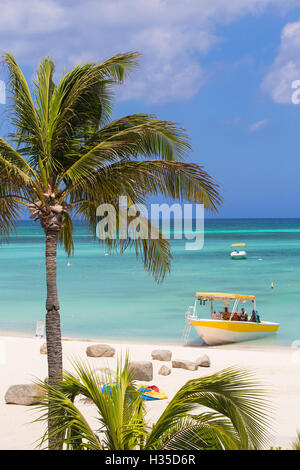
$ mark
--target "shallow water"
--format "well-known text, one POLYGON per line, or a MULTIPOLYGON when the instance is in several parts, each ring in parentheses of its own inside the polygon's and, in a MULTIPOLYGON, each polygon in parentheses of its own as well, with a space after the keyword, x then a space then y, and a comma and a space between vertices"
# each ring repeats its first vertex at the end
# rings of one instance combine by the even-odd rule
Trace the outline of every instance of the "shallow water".
MULTIPOLYGON (((58 258, 58 285, 61 308, 63 335, 68 336, 163 342, 181 342, 184 323, 184 314, 188 306, 193 304, 195 291, 220 291, 256 295, 258 309, 262 319, 281 323, 278 335, 272 339, 272 344, 287 345, 300 338, 300 219, 238 219, 230 220, 205 220, 205 240, 203 249, 199 251, 185 251, 185 241, 172 240, 173 261, 171 274, 162 285, 157 285, 131 253, 107 255, 106 250, 93 241, 85 226, 76 223, 75 232, 75 256, 69 259, 60 248, 58 258), (247 242, 248 260, 234 261, 229 258, 230 243, 247 242), (270 289, 273 281, 275 289, 270 289)), ((43 234, 38 226, 30 222, 19 223, 17 234, 10 237, 9 243, 0 245, 0 330, 34 333, 36 320, 43 319, 45 298, 44 247, 43 234)), ((190 340, 195 341, 196 335, 192 332, 190 340)))

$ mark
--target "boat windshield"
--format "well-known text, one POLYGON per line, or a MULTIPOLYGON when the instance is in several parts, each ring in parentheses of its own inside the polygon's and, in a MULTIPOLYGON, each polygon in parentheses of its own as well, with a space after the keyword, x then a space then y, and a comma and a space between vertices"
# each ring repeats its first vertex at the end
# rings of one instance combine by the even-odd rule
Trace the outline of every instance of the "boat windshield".
MULTIPOLYGON (((248 296, 236 294, 208 293, 196 293, 195 312, 196 313, 197 306, 203 307, 208 306, 210 311, 210 315, 213 320, 249 321, 254 322, 261 322, 256 308, 255 296, 249 295, 248 296)), ((202 312, 199 316, 203 317, 202 312)))

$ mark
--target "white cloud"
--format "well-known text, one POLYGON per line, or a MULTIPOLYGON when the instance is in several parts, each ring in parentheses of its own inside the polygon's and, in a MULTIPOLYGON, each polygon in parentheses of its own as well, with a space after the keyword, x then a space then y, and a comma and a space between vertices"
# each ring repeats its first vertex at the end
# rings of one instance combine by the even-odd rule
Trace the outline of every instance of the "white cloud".
POLYGON ((253 123, 247 128, 247 131, 251 133, 256 132, 262 129, 267 125, 269 121, 268 119, 264 119, 253 123))
POLYGON ((63 6, 53 0, 32 0, 24 2, 24 0, 0 0, 0 26, 1 36, 8 33, 20 35, 46 33, 59 30, 63 28, 68 24, 65 15, 64 17, 65 10, 63 6))
POLYGON ((191 99, 205 83, 209 75, 203 66, 201 58, 223 39, 216 32, 216 26, 232 22, 247 14, 260 14, 268 7, 287 8, 300 0, 285 0, 284 7, 282 0, 115 0, 29 0, 0 0, 0 49, 12 51, 21 65, 27 64, 34 67, 41 56, 50 54, 57 62, 60 69, 72 66, 79 61, 100 60, 119 52, 138 50, 143 54, 142 68, 122 91, 121 99, 144 99, 150 102, 164 102, 191 99))
POLYGON ((300 80, 300 21, 298 22, 288 23, 282 30, 280 46, 277 57, 265 77, 262 83, 262 88, 266 93, 270 95, 274 102, 283 104, 292 102, 292 93, 293 95, 292 82, 295 80, 300 80))

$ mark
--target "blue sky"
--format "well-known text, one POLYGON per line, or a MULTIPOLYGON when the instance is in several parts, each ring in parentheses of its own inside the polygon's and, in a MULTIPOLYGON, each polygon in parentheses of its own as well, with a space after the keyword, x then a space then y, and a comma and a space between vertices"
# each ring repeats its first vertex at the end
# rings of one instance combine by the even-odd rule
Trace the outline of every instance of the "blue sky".
MULTIPOLYGON (((291 103, 291 82, 300 78, 300 0, 166 0, 88 0, 84 2, 73 0, 9 0, 0 0, 0 49, 12 52, 30 79, 40 58, 44 55, 51 55, 57 62, 58 73, 81 61, 100 60, 119 52, 137 50, 143 53, 141 68, 119 92, 114 116, 138 112, 154 113, 160 117, 181 123, 190 132, 193 148, 190 158, 205 167, 220 183, 224 200, 220 213, 221 217, 299 217, 299 179, 300 175, 299 142, 300 107, 291 103)), ((5 106, 1 105, 1 135, 5 135, 5 106)))

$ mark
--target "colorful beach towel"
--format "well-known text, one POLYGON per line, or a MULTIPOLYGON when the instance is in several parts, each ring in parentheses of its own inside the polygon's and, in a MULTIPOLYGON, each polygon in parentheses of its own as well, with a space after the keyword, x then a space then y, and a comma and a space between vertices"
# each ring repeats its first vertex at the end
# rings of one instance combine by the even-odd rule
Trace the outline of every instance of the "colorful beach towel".
MULTIPOLYGON (((150 386, 141 386, 137 391, 137 393, 140 393, 143 400, 148 401, 167 399, 168 398, 164 392, 154 385, 150 386)), ((110 394, 112 397, 111 386, 107 384, 106 384, 102 387, 102 393, 105 394, 110 394)), ((112 386, 117 386, 117 383, 112 386)))
POLYGON ((142 386, 137 390, 140 394, 141 392, 142 399, 146 401, 159 400, 166 399, 168 398, 164 392, 154 385, 151 386, 142 386))

